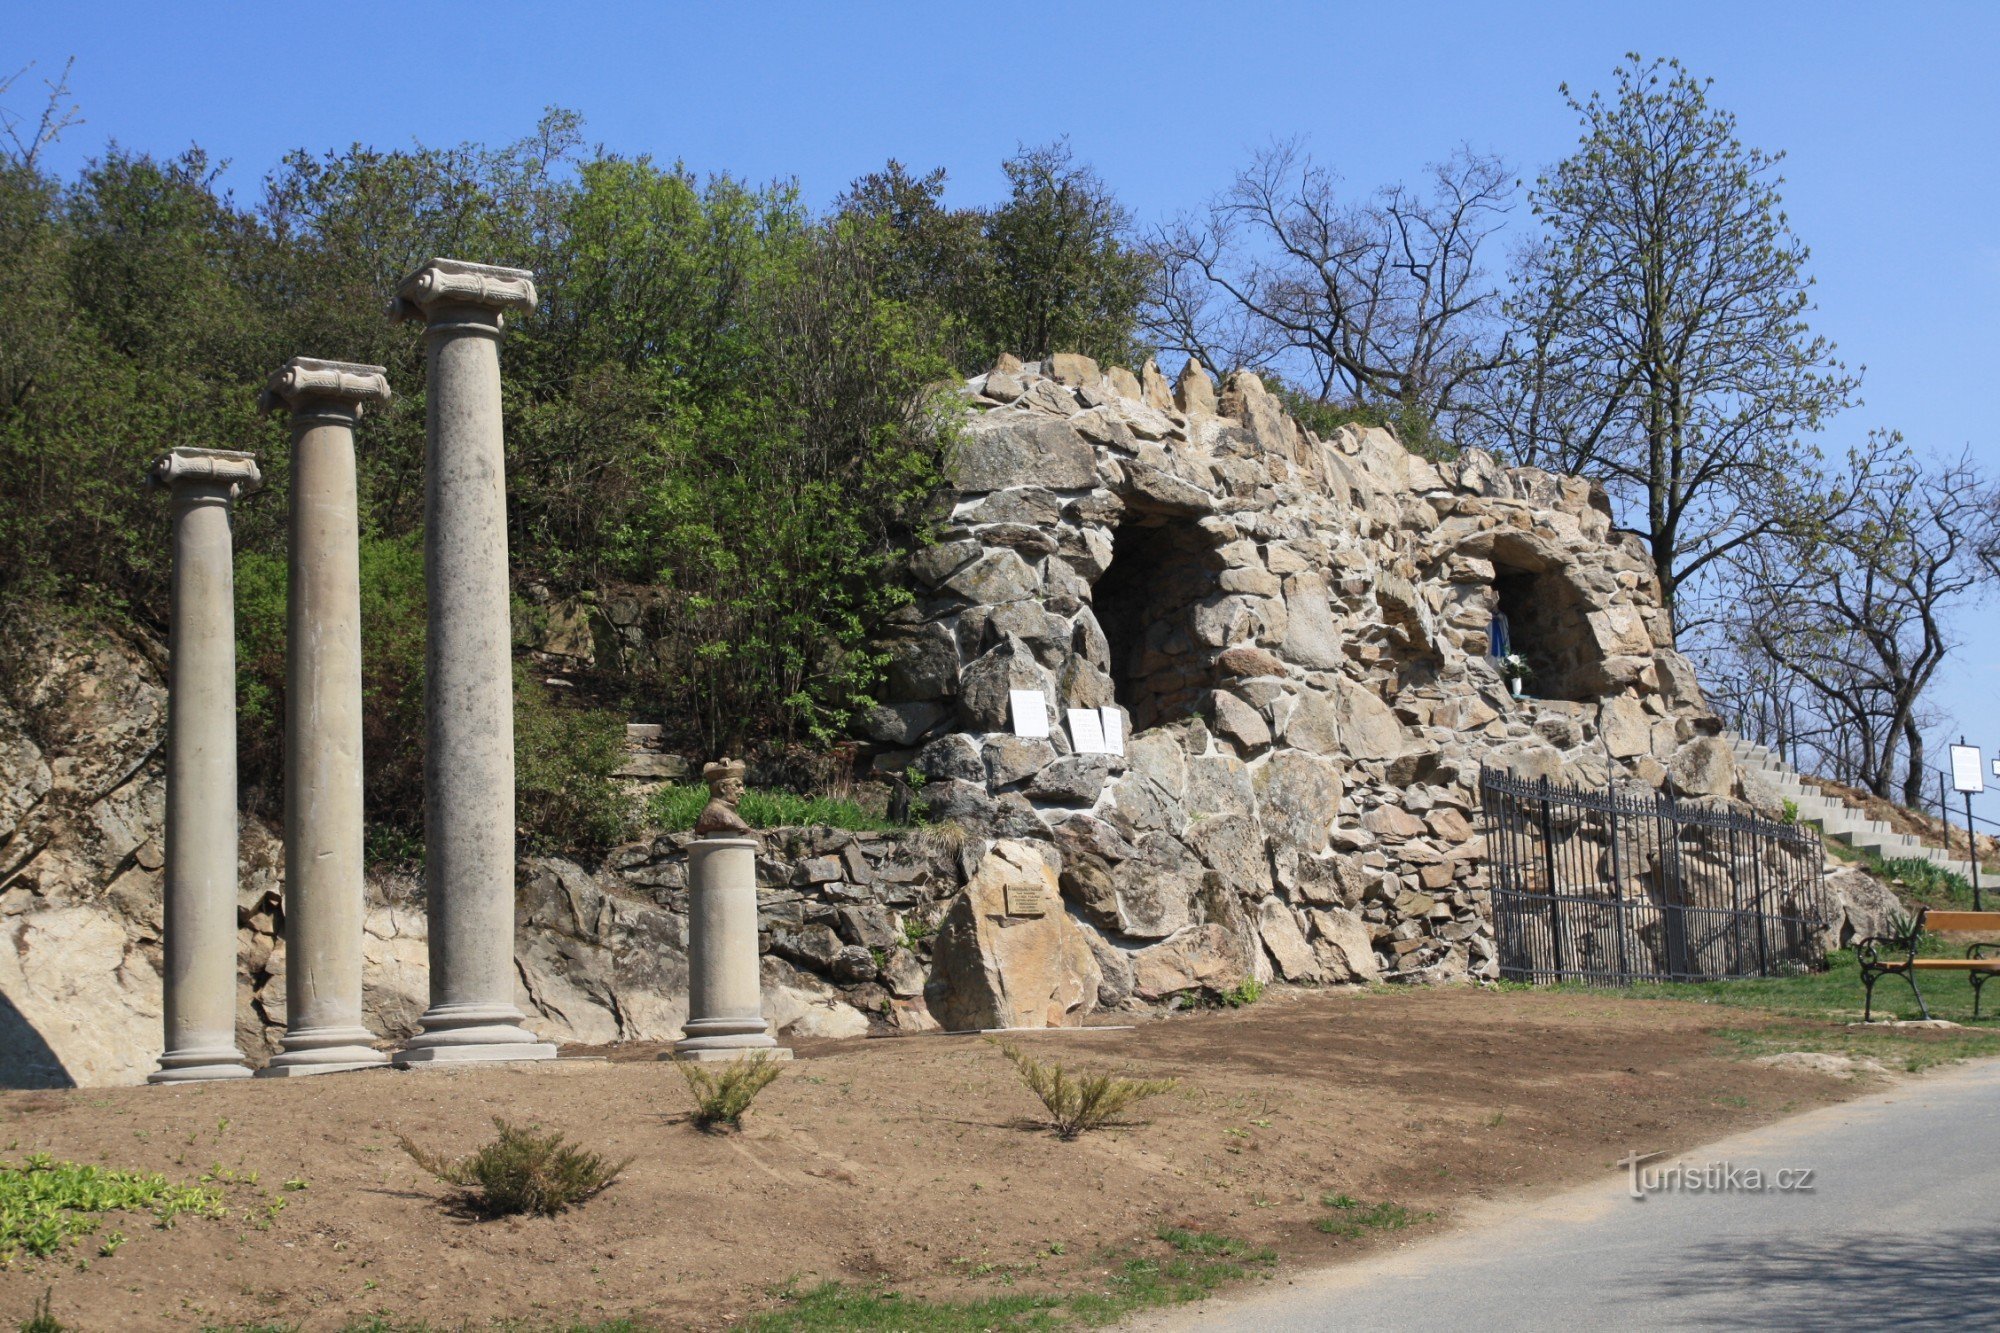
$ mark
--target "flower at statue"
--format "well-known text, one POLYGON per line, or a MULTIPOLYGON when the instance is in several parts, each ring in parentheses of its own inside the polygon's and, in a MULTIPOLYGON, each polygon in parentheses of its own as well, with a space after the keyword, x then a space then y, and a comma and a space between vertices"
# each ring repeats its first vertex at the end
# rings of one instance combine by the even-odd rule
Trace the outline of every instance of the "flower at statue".
POLYGON ((1498 660, 1498 670, 1503 677, 1510 680, 1526 680, 1532 678, 1534 671, 1525 658, 1518 654, 1510 653, 1498 660))

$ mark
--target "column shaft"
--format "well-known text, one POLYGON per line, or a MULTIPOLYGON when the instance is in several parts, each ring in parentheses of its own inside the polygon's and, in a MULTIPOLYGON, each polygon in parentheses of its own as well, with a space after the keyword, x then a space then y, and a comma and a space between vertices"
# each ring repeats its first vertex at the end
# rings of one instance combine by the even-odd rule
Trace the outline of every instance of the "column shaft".
POLYGON ((386 1064, 363 1020, 364 843, 359 539, 354 424, 365 402, 387 399, 380 368, 297 358, 274 376, 264 404, 292 407, 293 440, 289 537, 285 783, 285 906, 287 1029, 281 1051, 260 1075, 298 1076, 386 1064))
POLYGON ((753 838, 706 838, 689 845, 689 1011, 682 1040, 676 1043, 671 1056, 685 1059, 726 1060, 762 1053, 768 1058, 789 1059, 790 1051, 778 1046, 762 1013, 755 871, 757 841, 753 838))
POLYGON ((426 889, 429 918, 430 1002, 420 1033, 399 1053, 397 1062, 552 1059, 556 1049, 529 1032, 514 1001, 515 812, 510 604, 499 347, 502 310, 533 307, 530 274, 436 260, 402 285, 399 300, 425 317, 428 371, 425 525, 428 608, 426 666, 426 889))
POLYGON ((239 483, 255 484, 257 473, 247 454, 179 449, 155 469, 155 481, 171 489, 173 533, 166 794, 164 1052, 151 1083, 247 1077, 250 1072, 236 1043, 238 836, 233 560, 229 505, 239 483))

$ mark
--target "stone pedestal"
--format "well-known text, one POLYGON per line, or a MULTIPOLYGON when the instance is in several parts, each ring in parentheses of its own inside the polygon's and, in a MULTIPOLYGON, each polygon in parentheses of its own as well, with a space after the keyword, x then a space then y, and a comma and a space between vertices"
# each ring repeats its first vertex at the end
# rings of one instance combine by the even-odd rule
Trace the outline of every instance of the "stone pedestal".
POLYGON ((361 637, 354 425, 368 404, 387 401, 390 393, 381 367, 295 358, 273 375, 259 405, 268 410, 290 410, 293 441, 290 494, 285 771, 285 902, 287 1029, 280 1052, 258 1075, 284 1077, 386 1065, 362 1019, 364 888, 361 637))
POLYGON ((557 1049, 529 1032, 514 1001, 515 809, 510 608, 499 343, 505 311, 531 311, 537 301, 531 273, 437 258, 399 284, 393 316, 425 323, 428 375, 425 523, 428 609, 426 668, 426 886, 429 926, 430 1006, 420 1020, 422 1030, 396 1055, 396 1064, 553 1059, 557 1049))
POLYGON ((756 838, 706 838, 689 845, 689 1011, 683 1037, 665 1057, 720 1062, 758 1053, 770 1059, 790 1059, 791 1051, 778 1045, 762 1013, 755 872, 756 838))
POLYGON ((230 505, 236 495, 255 489, 262 479, 251 455, 232 451, 178 449, 154 467, 150 480, 171 495, 173 532, 164 867, 165 1051, 149 1082, 161 1083, 249 1077, 251 1072, 236 1044, 238 842, 235 643, 230 505))

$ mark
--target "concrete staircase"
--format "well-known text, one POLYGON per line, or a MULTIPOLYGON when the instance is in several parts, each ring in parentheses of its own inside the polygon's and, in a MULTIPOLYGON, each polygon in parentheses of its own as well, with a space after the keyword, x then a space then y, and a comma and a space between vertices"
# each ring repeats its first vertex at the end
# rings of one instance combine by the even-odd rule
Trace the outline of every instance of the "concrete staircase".
POLYGON ((1824 836, 1890 860, 1921 858, 1970 881, 1972 870, 1970 863, 1947 851, 1923 844, 1910 835, 1891 831, 1887 825, 1804 783, 1798 774, 1773 751, 1764 746, 1733 735, 1728 738, 1737 761, 1797 805, 1800 820, 1818 825, 1824 836))

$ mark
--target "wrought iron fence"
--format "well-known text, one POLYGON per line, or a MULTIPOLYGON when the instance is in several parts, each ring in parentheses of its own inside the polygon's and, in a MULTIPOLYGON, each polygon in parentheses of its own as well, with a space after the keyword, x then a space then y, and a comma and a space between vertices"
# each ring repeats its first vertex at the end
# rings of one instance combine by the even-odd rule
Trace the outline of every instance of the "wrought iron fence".
POLYGON ((1823 851, 1815 831, 1705 804, 1687 804, 1647 789, 1591 790, 1484 769, 1481 786, 1496 938, 1503 978, 1540 983, 1565 980, 1611 983, 1759 976, 1824 964, 1819 936, 1824 926, 1823 851))

